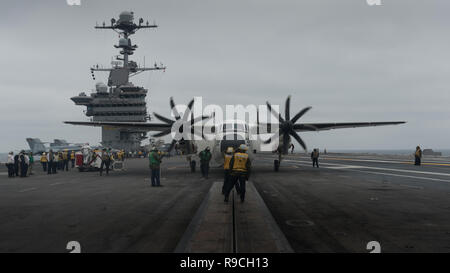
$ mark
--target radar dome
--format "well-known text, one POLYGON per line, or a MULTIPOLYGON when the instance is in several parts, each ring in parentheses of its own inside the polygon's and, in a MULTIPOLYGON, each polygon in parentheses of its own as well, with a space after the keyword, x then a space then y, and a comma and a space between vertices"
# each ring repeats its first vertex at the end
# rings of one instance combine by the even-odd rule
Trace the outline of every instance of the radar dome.
POLYGON ((134 13, 129 11, 126 11, 122 12, 119 16, 120 22, 124 22, 131 23, 134 21, 134 13))

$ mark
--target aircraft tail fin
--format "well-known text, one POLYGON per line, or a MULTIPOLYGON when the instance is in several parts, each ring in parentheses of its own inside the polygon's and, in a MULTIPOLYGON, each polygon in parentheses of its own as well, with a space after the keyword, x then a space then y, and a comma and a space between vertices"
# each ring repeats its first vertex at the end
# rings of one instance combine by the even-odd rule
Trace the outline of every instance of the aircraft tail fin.
POLYGON ((36 138, 28 138, 26 139, 30 147, 30 150, 35 154, 41 153, 46 151, 45 145, 44 144, 40 139, 36 138))

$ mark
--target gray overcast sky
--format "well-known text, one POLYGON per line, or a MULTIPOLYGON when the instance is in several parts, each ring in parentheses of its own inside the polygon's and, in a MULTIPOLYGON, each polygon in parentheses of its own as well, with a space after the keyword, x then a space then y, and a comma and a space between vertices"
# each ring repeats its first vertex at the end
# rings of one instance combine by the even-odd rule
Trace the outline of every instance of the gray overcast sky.
MULTIPOLYGON (((142 1, 82 0, 81 7, 68 6, 65 0, 23 1, 4 1, 0 10, 1 51, 0 88, 2 96, 0 111, 1 138, 0 151, 4 152, 27 147, 25 137, 38 137, 45 141, 63 137, 71 142, 99 143, 101 129, 62 125, 64 120, 87 120, 81 107, 74 105, 69 98, 83 91, 90 92, 96 83, 91 79, 89 68, 96 63, 107 65, 118 51, 112 47, 118 40, 117 35, 111 31, 94 30, 95 23, 108 22, 124 10, 133 10, 137 18, 155 20, 160 26, 159 30, 139 31, 132 41, 140 45, 134 59, 141 63, 146 55, 147 65, 160 60, 169 67, 166 73, 157 72, 139 76, 132 82, 150 89, 148 104, 150 111, 169 115, 169 97, 173 95, 178 103, 185 103, 194 96, 204 96, 204 104, 264 104, 266 100, 283 105, 287 95, 292 94, 292 112, 297 111, 306 106, 314 107, 301 121, 308 122, 333 122, 407 120, 408 124, 401 126, 336 130, 302 135, 309 147, 344 149, 413 148, 419 144, 427 148, 449 148, 450 124, 450 65, 450 19, 448 15, 450 0, 383 0, 383 6, 368 6, 365 0, 231 0, 223 1, 201 0, 160 0, 142 1)), ((97 74, 97 79, 105 80, 107 75, 97 74)))

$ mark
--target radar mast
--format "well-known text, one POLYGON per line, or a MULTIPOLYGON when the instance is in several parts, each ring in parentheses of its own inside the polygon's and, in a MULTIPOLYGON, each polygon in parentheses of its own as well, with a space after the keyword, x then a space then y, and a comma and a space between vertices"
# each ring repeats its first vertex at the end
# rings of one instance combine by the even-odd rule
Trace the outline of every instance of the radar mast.
MULTIPOLYGON (((148 91, 143 87, 133 85, 130 81, 131 77, 146 71, 162 70, 165 71, 166 67, 162 65, 155 64, 154 67, 141 67, 134 61, 130 59, 138 47, 132 43, 131 36, 141 29, 150 29, 157 28, 157 25, 146 22, 141 18, 137 25, 134 21, 134 13, 130 11, 125 11, 120 14, 118 20, 113 18, 110 25, 103 24, 94 28, 99 29, 109 29, 119 33, 119 44, 113 46, 121 51, 120 53, 112 63, 110 68, 104 68, 97 65, 91 67, 92 78, 96 80, 95 72, 109 72, 108 82, 105 84, 101 82, 97 82, 95 86, 95 91, 88 96, 86 92, 82 92, 77 96, 70 99, 77 105, 85 106, 88 108, 83 112, 94 121, 135 122, 145 122, 151 119, 147 111, 146 98, 148 91)), ((142 130, 109 128, 102 127, 102 145, 110 148, 124 150, 128 152, 134 152, 140 149, 141 141, 147 138, 147 133, 142 130)))

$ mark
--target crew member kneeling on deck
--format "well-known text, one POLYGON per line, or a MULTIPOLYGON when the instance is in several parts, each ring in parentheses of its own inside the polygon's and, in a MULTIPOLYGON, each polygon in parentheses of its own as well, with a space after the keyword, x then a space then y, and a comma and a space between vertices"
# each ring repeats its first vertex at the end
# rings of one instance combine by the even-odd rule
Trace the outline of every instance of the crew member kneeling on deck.
POLYGON ((230 161, 230 179, 225 194, 225 202, 228 202, 230 192, 235 185, 235 184, 239 183, 240 194, 241 202, 244 202, 245 198, 246 186, 246 182, 249 178, 251 169, 251 162, 247 153, 248 149, 246 145, 242 144, 238 149, 238 150, 234 155, 230 161))

